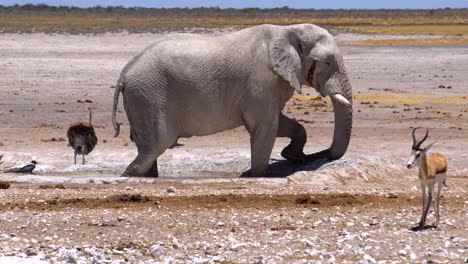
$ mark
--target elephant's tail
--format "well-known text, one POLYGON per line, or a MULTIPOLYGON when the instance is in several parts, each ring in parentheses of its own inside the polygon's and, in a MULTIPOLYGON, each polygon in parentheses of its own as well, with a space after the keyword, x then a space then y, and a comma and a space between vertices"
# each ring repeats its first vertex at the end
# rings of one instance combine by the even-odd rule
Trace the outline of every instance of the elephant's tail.
POLYGON ((119 135, 120 131, 120 125, 117 121, 116 119, 116 115, 119 98, 120 92, 123 91, 125 85, 125 81, 124 77, 121 76, 118 81, 115 89, 114 96, 113 106, 112 115, 112 119, 114 131, 114 137, 116 137, 119 135))

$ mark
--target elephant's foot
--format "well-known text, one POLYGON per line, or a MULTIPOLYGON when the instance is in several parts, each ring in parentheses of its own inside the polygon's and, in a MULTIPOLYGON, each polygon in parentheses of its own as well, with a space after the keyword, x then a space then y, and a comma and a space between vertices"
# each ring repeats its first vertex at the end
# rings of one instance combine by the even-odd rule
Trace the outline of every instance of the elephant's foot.
POLYGON ((144 177, 155 178, 159 177, 158 174, 159 173, 149 172, 145 174, 137 174, 125 171, 121 176, 122 177, 144 177))
POLYGON ((302 151, 296 150, 298 149, 291 145, 286 146, 281 153, 282 157, 283 157, 290 162, 295 164, 298 165, 303 165, 305 162, 305 155, 302 151))
POLYGON ((250 170, 244 172, 239 176, 242 178, 260 178, 269 177, 270 174, 271 176, 271 171, 269 169, 265 169, 267 170, 263 172, 254 172, 254 171, 250 169, 250 170))
POLYGON ((151 169, 144 173, 138 172, 133 166, 131 169, 130 165, 124 172, 121 176, 122 177, 144 177, 155 178, 159 177, 158 173, 157 164, 155 161, 153 165, 151 168, 151 169))

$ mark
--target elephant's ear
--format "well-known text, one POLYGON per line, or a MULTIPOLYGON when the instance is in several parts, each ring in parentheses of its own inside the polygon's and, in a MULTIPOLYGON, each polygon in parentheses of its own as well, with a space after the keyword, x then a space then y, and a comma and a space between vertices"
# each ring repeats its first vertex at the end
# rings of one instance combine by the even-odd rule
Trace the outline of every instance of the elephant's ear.
POLYGON ((302 64, 300 56, 296 48, 292 45, 290 40, 286 38, 282 38, 280 39, 273 39, 270 44, 269 51, 270 62, 271 62, 274 72, 289 82, 292 87, 299 93, 301 93, 301 79, 304 77, 301 77, 301 71, 302 64))

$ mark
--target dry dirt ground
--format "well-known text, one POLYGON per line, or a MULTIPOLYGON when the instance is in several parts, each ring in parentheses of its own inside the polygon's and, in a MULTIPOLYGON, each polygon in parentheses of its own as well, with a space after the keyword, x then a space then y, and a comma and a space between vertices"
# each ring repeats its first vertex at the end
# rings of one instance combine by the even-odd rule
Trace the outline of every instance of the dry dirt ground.
MULTIPOLYGON (((240 128, 210 136, 180 140, 181 146, 163 153, 159 161, 162 178, 156 179, 132 179, 117 177, 137 153, 128 136, 128 123, 123 112, 118 113, 118 120, 123 123, 121 136, 112 139, 111 113, 113 89, 119 73, 126 62, 158 37, 152 34, 58 35, 34 34, 1 34, 0 39, 0 155, 4 155, 0 169, 25 163, 33 159, 39 162, 35 175, 0 174, 0 179, 11 182, 10 189, 0 189, 0 263, 126 263, 453 263, 467 263, 467 227, 468 155, 466 151, 468 135, 468 45, 380 46, 341 46, 354 91, 354 125, 351 145, 342 160, 320 166, 316 163, 297 168, 283 161, 279 153, 289 141, 278 138, 272 156, 271 177, 262 179, 238 178, 249 166, 250 155, 248 134, 240 128), (443 191, 440 227, 415 231, 410 229, 418 222, 421 211, 420 192, 416 169, 409 170, 404 167, 411 145, 411 127, 430 127, 430 141, 439 140, 432 149, 445 155, 449 162, 448 185, 443 191), (68 124, 87 119, 88 106, 94 108, 94 122, 99 142, 95 150, 88 156, 86 165, 73 165, 73 152, 65 140, 68 124)), ((306 89, 306 94, 294 96, 283 111, 303 123, 308 133, 307 154, 330 146, 334 119, 329 99, 317 99, 313 89, 306 89)), ((363 37, 343 34, 337 37, 342 41, 363 37)), ((434 216, 432 210, 427 223, 433 224, 434 216)))

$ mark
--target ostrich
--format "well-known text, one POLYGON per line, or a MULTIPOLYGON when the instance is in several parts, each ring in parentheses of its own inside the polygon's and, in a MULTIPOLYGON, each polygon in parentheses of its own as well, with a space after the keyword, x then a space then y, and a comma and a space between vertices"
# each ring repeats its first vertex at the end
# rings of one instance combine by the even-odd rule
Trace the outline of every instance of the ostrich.
POLYGON ((76 159, 77 155, 82 155, 82 164, 85 164, 85 155, 89 154, 94 148, 98 141, 91 121, 92 119, 92 110, 93 109, 89 108, 89 123, 83 122, 78 122, 71 124, 67 132, 67 136, 69 141, 70 146, 74 149, 74 164, 76 164, 76 159))

